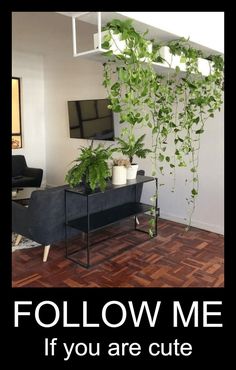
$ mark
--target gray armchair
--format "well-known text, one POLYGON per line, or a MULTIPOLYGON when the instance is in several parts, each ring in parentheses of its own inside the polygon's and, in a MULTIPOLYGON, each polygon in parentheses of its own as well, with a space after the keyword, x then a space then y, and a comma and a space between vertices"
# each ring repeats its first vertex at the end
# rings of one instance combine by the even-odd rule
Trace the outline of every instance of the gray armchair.
POLYGON ((23 187, 40 187, 42 182, 43 170, 39 168, 34 168, 28 167, 24 156, 22 155, 16 155, 12 156, 12 188, 23 187))

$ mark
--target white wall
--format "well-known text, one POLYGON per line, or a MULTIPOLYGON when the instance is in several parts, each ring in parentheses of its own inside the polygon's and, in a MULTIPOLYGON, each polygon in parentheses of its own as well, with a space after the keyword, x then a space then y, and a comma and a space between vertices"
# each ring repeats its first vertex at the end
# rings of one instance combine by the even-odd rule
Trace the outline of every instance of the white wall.
POLYGON ((45 119, 44 108, 44 83, 43 60, 42 56, 23 52, 18 52, 14 50, 12 60, 12 76, 21 78, 21 113, 22 135, 23 147, 20 149, 11 150, 13 155, 21 154, 25 155, 28 166, 33 167, 42 168, 44 171, 43 184, 45 181, 45 172, 46 168, 45 157, 45 136, 44 123, 45 119))
MULTIPOLYGON (((71 19, 59 14, 37 13, 18 13, 13 16, 13 49, 21 52, 13 53, 14 65, 23 65, 31 76, 32 59, 21 61, 22 51, 33 58, 32 53, 34 53, 35 60, 43 60, 45 109, 40 121, 45 127, 45 141, 41 140, 41 153, 43 159, 46 155, 46 171, 47 183, 51 185, 63 184, 65 175, 69 167, 70 162, 78 156, 78 147, 87 143, 86 141, 69 138, 69 134, 67 106, 67 101, 75 99, 102 98, 106 96, 105 91, 101 84, 102 80, 102 64, 72 57, 71 19), (37 54, 43 54, 43 58, 37 54)), ((200 158, 200 189, 198 201, 192 224, 198 227, 216 232, 223 233, 223 227, 224 223, 223 216, 224 201, 223 194, 223 146, 224 122, 223 111, 207 122, 206 131, 202 139, 200 158)), ((185 171, 179 168, 176 175, 176 193, 170 193, 170 178, 165 177, 165 186, 160 187, 159 201, 162 217, 185 223, 186 212, 185 171)), ((144 168, 147 174, 151 175, 151 165, 149 160, 139 160, 140 168, 144 168)), ((152 191, 151 187, 146 183, 143 199, 148 202, 152 191)), ((31 156, 39 158, 39 146, 31 145, 31 156)), ((34 98, 31 106, 31 110, 37 109, 38 101, 34 98)), ((88 30, 85 23, 82 31, 85 36, 88 30)), ((147 137, 147 146, 150 145, 150 138, 147 137)), ((34 120, 30 120, 31 124, 37 125, 34 120)), ((41 93, 43 88, 39 83, 41 93)), ((117 131, 120 129, 117 121, 117 131)), ((35 132, 36 128, 29 127, 35 132)), ((31 93, 29 90, 29 101, 31 93)))
POLYGON ((47 169, 47 180, 48 184, 53 185, 64 184, 65 175, 71 166, 71 162, 80 155, 78 149, 81 145, 86 146, 90 141, 71 138, 69 136, 68 111, 67 104, 67 100, 74 100, 98 98, 102 98, 106 96, 104 89, 101 84, 102 72, 102 66, 97 63, 78 60, 71 57, 62 61, 58 60, 56 61, 52 59, 48 60, 45 70, 45 99, 47 103, 45 112, 46 132, 46 147, 47 169))
MULTIPOLYGON (((45 137, 40 143, 40 154, 32 137, 32 144, 29 149, 31 157, 39 158, 43 151, 42 157, 46 158, 45 172, 47 184, 52 186, 64 184, 66 175, 71 163, 79 154, 78 148, 82 145, 88 145, 88 140, 69 139, 69 132, 67 100, 102 98, 106 96, 106 92, 101 83, 103 67, 99 63, 76 59, 72 55, 72 42, 71 19, 55 13, 43 12, 26 13, 25 12, 13 13, 13 51, 13 64, 25 65, 28 72, 30 83, 35 86, 34 77, 31 72, 31 54, 37 60, 42 60, 41 69, 44 74, 44 81, 43 92, 45 96, 45 104, 34 96, 31 91, 27 91, 27 98, 35 97, 33 103, 23 108, 30 109, 31 113, 36 115, 39 105, 44 111, 42 124, 45 130, 45 137), (18 56, 22 54, 27 59, 29 55, 29 63, 21 62, 18 56)), ((97 32, 97 28, 86 24, 81 24, 79 30, 83 35, 83 46, 90 41, 89 33, 97 32)), ((24 130, 26 137, 30 138, 32 133, 37 132, 38 122, 30 120, 32 127, 26 126, 24 130)), ((22 102, 23 107, 27 102, 22 102)), ((38 94, 41 91, 39 87, 38 94)))

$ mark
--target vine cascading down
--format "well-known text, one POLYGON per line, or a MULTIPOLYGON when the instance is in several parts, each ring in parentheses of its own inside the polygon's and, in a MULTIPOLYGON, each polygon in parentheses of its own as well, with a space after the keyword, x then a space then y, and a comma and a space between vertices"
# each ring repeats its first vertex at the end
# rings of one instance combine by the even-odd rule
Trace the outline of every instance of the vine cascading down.
MULTIPOLYGON (((204 132, 205 124, 209 117, 213 118, 216 111, 220 111, 222 103, 224 68, 223 58, 219 55, 203 55, 202 51, 193 48, 188 40, 184 39, 173 40, 166 44, 172 56, 179 56, 179 63, 185 66, 184 74, 178 65, 173 69, 169 68, 167 74, 163 75, 156 73, 153 62, 162 63, 171 63, 162 57, 163 44, 152 40, 152 48, 150 48, 150 42, 147 38, 148 30, 142 35, 133 28, 132 20, 122 21, 115 19, 106 25, 103 29, 107 31, 103 39, 102 48, 109 50, 103 54, 107 56, 107 61, 104 65, 104 75, 103 84, 107 90, 108 96, 111 102, 109 108, 120 115, 120 123, 124 126, 121 131, 121 135, 124 140, 134 133, 134 129, 148 127, 151 132, 152 140, 151 156, 153 163, 152 176, 163 175, 168 171, 173 177, 175 185, 175 175, 176 167, 188 167, 190 176, 185 180, 190 186, 190 192, 186 199, 189 207, 188 222, 187 229, 191 224, 192 216, 195 209, 197 197, 199 193, 199 178, 198 174, 200 141, 201 136, 204 132), (208 60, 210 68, 210 73, 204 76, 199 69, 199 58, 204 58, 208 60), (123 43, 122 50, 117 42, 117 34, 123 43), (116 53, 112 50, 115 42, 116 53)), ((155 202, 155 195, 151 200, 155 202)), ((153 219, 149 224, 153 226, 153 219)))

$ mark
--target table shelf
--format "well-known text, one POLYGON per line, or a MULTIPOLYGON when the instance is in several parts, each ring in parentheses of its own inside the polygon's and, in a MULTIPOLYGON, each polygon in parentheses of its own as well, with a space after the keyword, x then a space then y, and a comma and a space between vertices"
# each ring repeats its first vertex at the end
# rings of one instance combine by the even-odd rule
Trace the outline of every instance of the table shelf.
POLYGON ((147 204, 141 203, 126 203, 126 204, 115 207, 95 213, 89 215, 89 225, 88 222, 88 216, 84 216, 67 222, 67 226, 75 228, 87 233, 90 231, 94 231, 99 229, 117 222, 123 219, 143 213, 150 211, 152 206, 147 204))

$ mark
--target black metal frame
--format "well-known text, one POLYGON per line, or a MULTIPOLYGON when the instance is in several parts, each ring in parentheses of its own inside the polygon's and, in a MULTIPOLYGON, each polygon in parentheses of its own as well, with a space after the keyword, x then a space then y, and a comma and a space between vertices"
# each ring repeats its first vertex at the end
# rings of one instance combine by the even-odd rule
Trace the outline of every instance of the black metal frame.
MULTIPOLYGON (((103 239, 96 242, 90 243, 90 233, 98 230, 118 222, 119 221, 111 222, 101 227, 95 228, 97 229, 90 230, 90 218, 89 199, 89 195, 93 194, 82 194, 78 192, 74 192, 69 189, 65 189, 65 238, 66 254, 66 258, 74 262, 83 267, 88 268, 90 267, 90 247, 96 244, 101 243, 118 235, 122 233, 121 232, 103 239), (71 257, 79 251, 77 250, 69 254, 68 251, 68 244, 67 231, 67 227, 74 227, 68 224, 69 220, 67 218, 67 195, 69 192, 73 192, 73 194, 77 194, 82 196, 86 196, 87 200, 87 232, 81 230, 86 236, 86 246, 85 246, 87 257, 87 264, 74 259, 71 257)), ((155 231, 152 237, 153 238, 157 236, 158 229, 157 224, 158 219, 160 210, 158 207, 158 179, 153 177, 151 181, 155 181, 155 231)), ((137 228, 137 216, 141 213, 133 214, 134 218, 134 230, 148 234, 150 233, 148 231, 137 228)), ((137 186, 146 182, 137 183, 132 185, 135 186, 135 201, 137 204, 137 186)), ((120 251, 119 251, 104 259, 105 260, 109 259, 121 253, 120 251)), ((130 249, 138 244, 131 246, 123 248, 122 251, 130 249)), ((128 219, 132 216, 127 216, 128 219)), ((114 191, 115 189, 109 189, 114 191)), ((97 264, 93 264, 94 267, 97 264)), ((125 219, 126 217, 122 218, 125 219)))

